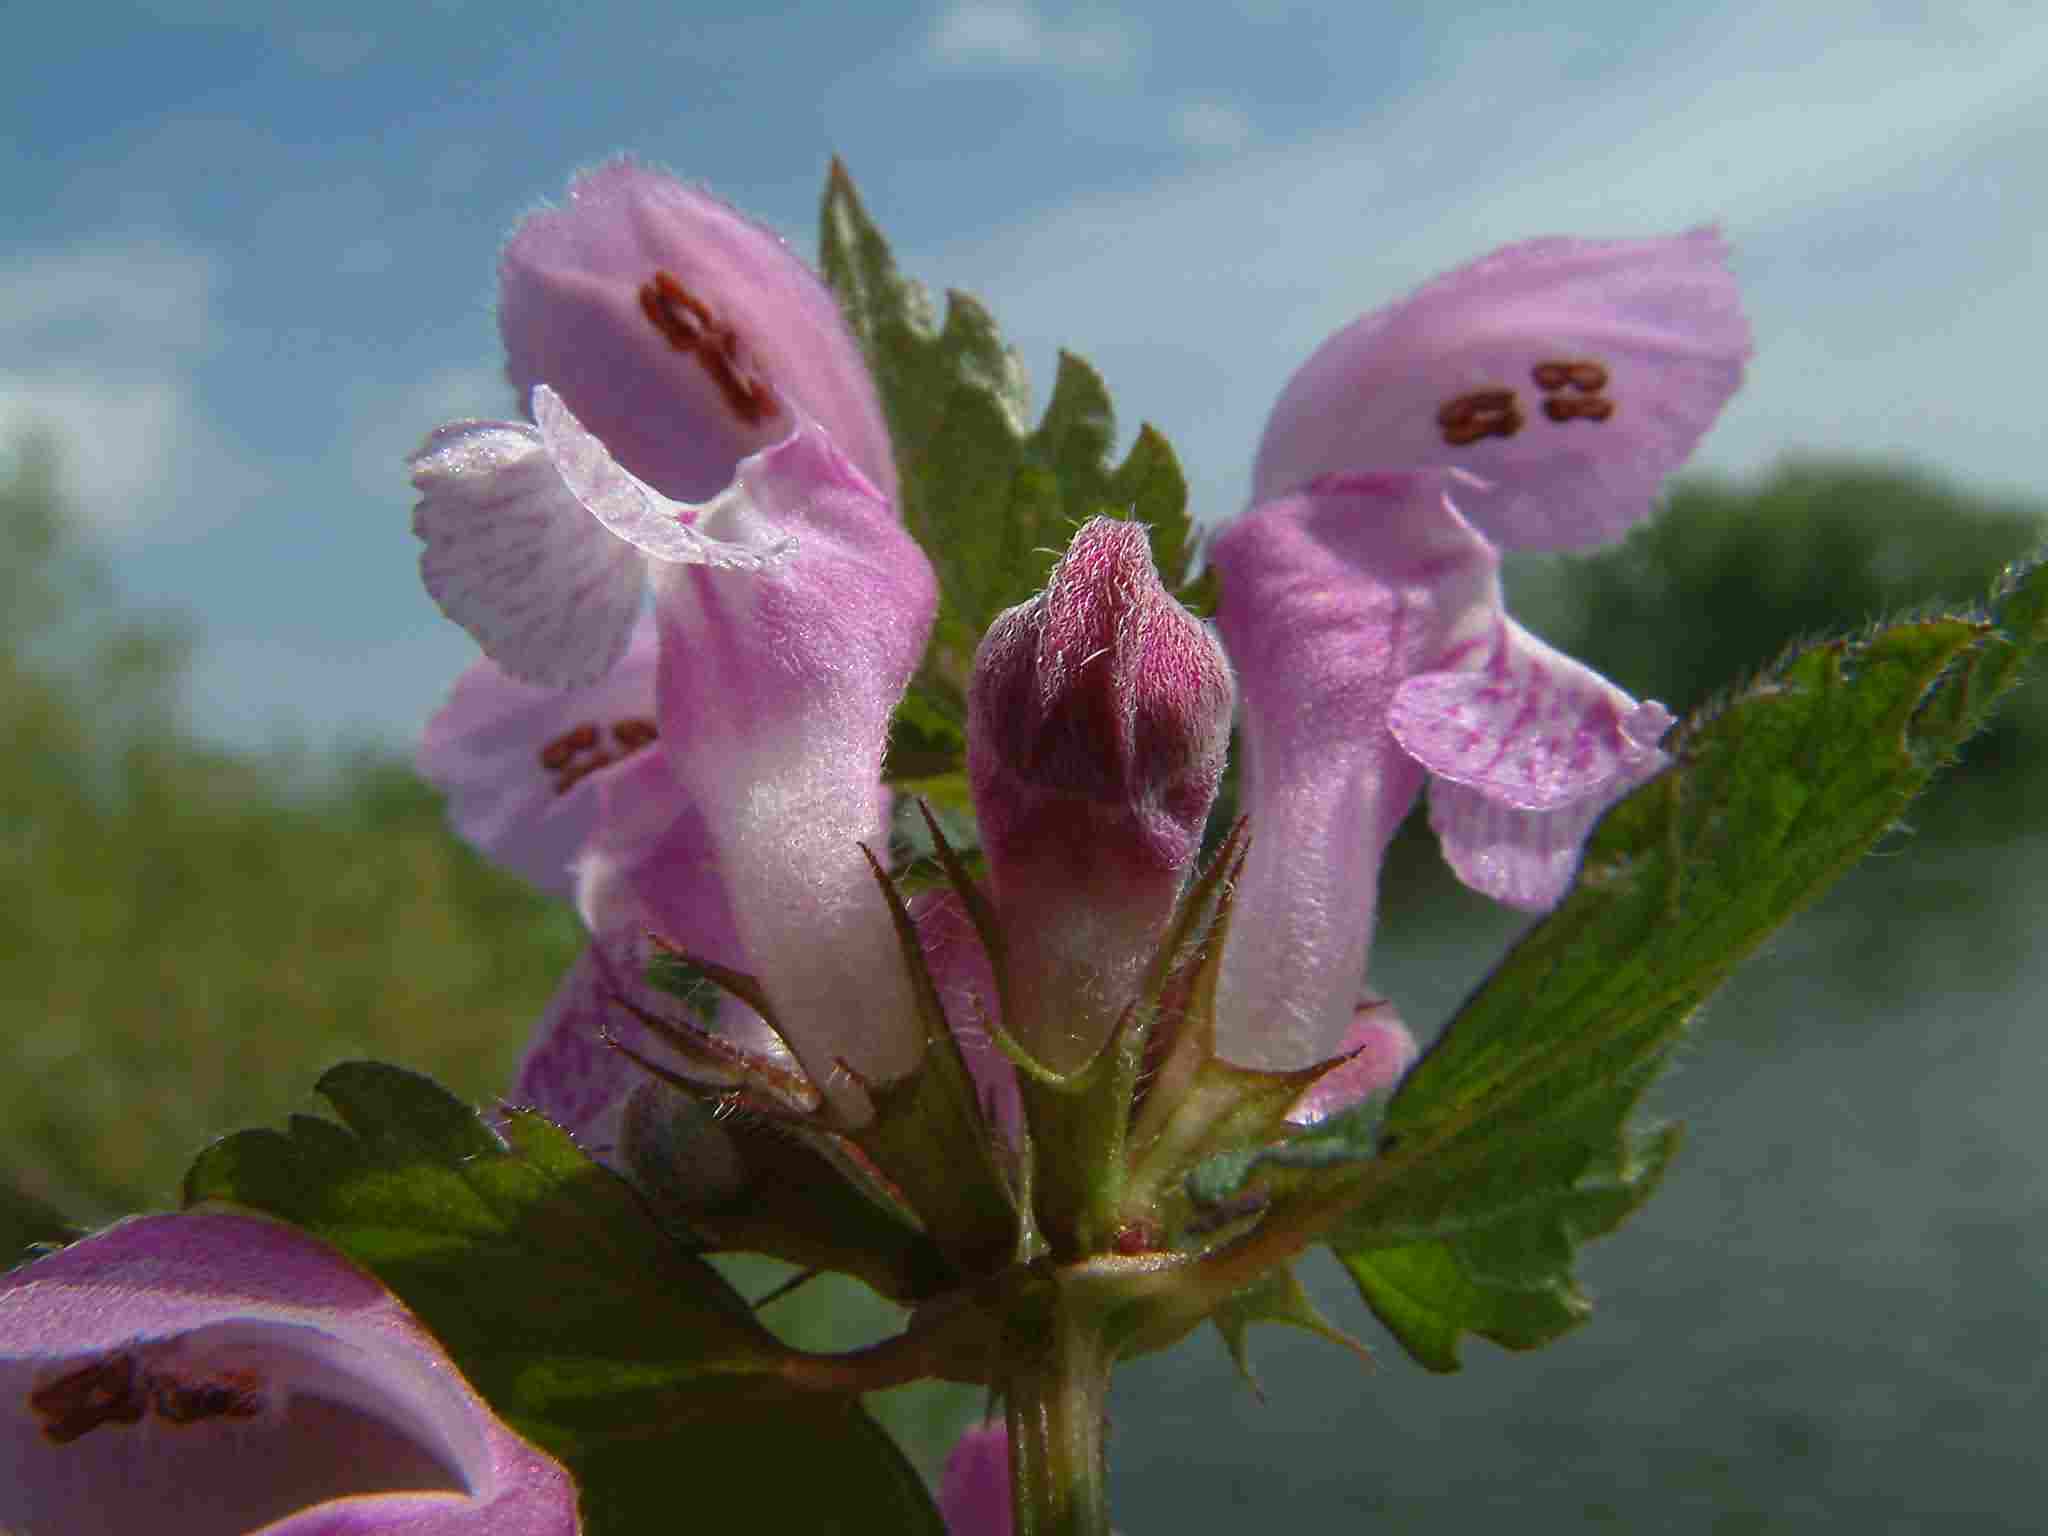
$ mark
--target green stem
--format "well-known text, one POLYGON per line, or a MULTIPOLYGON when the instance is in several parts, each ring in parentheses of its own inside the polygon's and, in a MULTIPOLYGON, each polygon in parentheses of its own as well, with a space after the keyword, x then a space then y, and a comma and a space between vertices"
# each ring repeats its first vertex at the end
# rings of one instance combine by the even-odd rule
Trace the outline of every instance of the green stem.
POLYGON ((1075 1299, 1056 1286, 1050 1295, 1040 1347, 1011 1371, 1005 1383, 1015 1536, 1109 1536, 1104 1435, 1107 1390, 1113 1361, 1099 1327, 1072 1305, 1075 1299))

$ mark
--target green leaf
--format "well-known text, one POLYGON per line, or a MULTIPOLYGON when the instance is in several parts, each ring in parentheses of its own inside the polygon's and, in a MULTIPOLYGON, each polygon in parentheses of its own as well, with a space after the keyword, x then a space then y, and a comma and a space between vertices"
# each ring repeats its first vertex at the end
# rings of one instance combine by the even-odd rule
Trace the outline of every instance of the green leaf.
MULTIPOLYGON (((1198 1208, 1224 1207, 1242 1197, 1257 1175, 1259 1189, 1286 1191, 1326 1170, 1356 1168, 1377 1159, 1378 1135, 1387 1100, 1379 1094, 1303 1131, 1294 1131, 1281 1140, 1254 1140, 1209 1157, 1189 1173, 1185 1182, 1188 1196, 1198 1208)), ((1284 1114, 1326 1069, 1321 1065, 1289 1074, 1254 1073, 1219 1062, 1210 1065, 1224 1069, 1211 1079, 1210 1091, 1221 1095, 1232 1091, 1231 1077, 1240 1075, 1246 1085, 1237 1089, 1244 1111, 1258 1111, 1260 1098, 1265 1100, 1263 1118, 1284 1131, 1284 1114), (1275 1096, 1276 1086, 1283 1084, 1292 1097, 1275 1096)), ((1248 1116, 1242 1123, 1251 1129, 1260 1123, 1248 1116)))
POLYGON ((1424 1366, 1454 1370, 1460 1337, 1472 1332, 1514 1349, 1542 1345, 1574 1325, 1588 1310, 1571 1277, 1576 1245, 1614 1228, 1650 1194, 1676 1146, 1673 1133, 1645 1137, 1627 1123, 1695 1008, 1766 936, 1814 898, 1889 829, 2048 637, 2048 578, 2039 567, 2011 578, 1990 617, 1908 621, 1797 653, 1719 712, 1688 723, 1676 749, 1677 766, 1611 810, 1590 839, 1576 886, 1561 906, 1522 939, 1404 1083, 1386 1111, 1376 1163, 1335 1173, 1363 1195, 1331 1241, 1366 1300, 1424 1366))
POLYGON ((60 1245, 68 1243, 83 1235, 83 1230, 62 1216, 55 1208, 7 1183, 0 1183, 0 1271, 33 1256, 31 1250, 40 1245, 60 1245))
POLYGON ((1362 1344, 1330 1323, 1315 1305, 1290 1265, 1280 1265, 1269 1271, 1210 1315, 1245 1384, 1259 1397, 1264 1397, 1250 1363, 1247 1333, 1253 1323, 1281 1324, 1302 1330, 1348 1349, 1370 1367, 1371 1354, 1362 1344))
POLYGON ((317 1086, 344 1124, 297 1115, 286 1132, 242 1131, 203 1151, 186 1177, 185 1201, 227 1200, 274 1214, 310 1230, 380 1277, 420 1318, 505 1421, 569 1466, 581 1489, 585 1532, 606 1536, 733 1520, 808 1531, 942 1530, 918 1477, 855 1400, 796 1389, 772 1374, 788 1354, 708 1264, 674 1246, 624 1183, 588 1159, 562 1131, 531 1112, 509 1112, 498 1132, 428 1079, 394 1067, 359 1062, 332 1068, 317 1086))
POLYGON ((1679 1142, 1675 1131, 1667 1130, 1650 1139, 1642 1156, 1620 1169, 1581 1175, 1569 1188, 1547 1191, 1521 1210, 1496 1214, 1452 1238, 1393 1247, 1338 1248, 1340 1259, 1369 1306, 1419 1364, 1439 1373, 1457 1370, 1460 1336, 1471 1332, 1509 1349, 1533 1349, 1553 1341, 1585 1319, 1591 1309, 1572 1279, 1576 1245, 1613 1231, 1652 1194, 1679 1142))
POLYGON ((949 766, 932 758, 950 744, 932 719, 961 722, 973 652, 995 614, 1034 595, 1078 524, 1099 513, 1147 523, 1155 561, 1169 589, 1185 585, 1194 549, 1185 478, 1165 437, 1145 425, 1121 461, 1115 461, 1116 419, 1105 384, 1089 363, 1062 352, 1050 401, 1040 425, 1029 427, 1030 394, 1022 365, 978 300, 949 292, 942 324, 923 286, 900 275, 883 234, 866 212, 845 169, 834 161, 822 203, 820 265, 865 352, 885 409, 900 477, 904 521, 934 564, 942 597, 930 652, 898 722, 905 727, 903 775, 931 776, 949 766))

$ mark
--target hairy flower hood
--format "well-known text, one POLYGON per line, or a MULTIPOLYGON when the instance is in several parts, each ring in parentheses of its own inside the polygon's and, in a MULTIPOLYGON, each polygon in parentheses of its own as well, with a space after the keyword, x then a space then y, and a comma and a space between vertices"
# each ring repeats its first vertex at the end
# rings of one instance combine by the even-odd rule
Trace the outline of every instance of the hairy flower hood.
POLYGON ((467 677, 430 732, 421 765, 455 790, 458 824, 555 885, 574 884, 586 918, 599 933, 650 927, 695 955, 736 967, 773 954, 766 978, 784 1035, 819 1082, 835 1082, 840 1058, 870 1073, 901 1072, 916 1057, 915 1031, 873 1028, 869 1020, 913 1017, 892 934, 859 847, 880 834, 879 766, 890 713, 921 656, 937 598, 930 566, 900 525, 886 431, 862 358, 829 293, 777 238, 708 195, 626 161, 579 177, 564 208, 536 213, 514 234, 501 262, 501 316, 512 380, 530 400, 531 423, 466 421, 438 429, 413 461, 427 589, 483 646, 490 670, 467 677), (492 731, 533 750, 475 752, 492 731))
POLYGON ((1259 445, 1252 506, 1215 536, 1209 553, 1222 581, 1217 620, 1242 693, 1247 810, 1254 833, 1218 1003, 1219 1044, 1232 1059, 1279 1068, 1322 1059, 1336 1047, 1358 1005, 1384 846, 1427 780, 1433 825, 1459 878, 1490 896, 1532 909, 1554 904, 1571 882, 1584 836, 1606 806, 1665 763, 1657 743, 1672 720, 1545 645, 1506 616, 1498 577, 1499 549, 1583 547, 1613 539, 1647 514, 1660 481, 1685 459, 1739 382, 1749 340, 1719 237, 1698 231, 1673 238, 1625 241, 1538 240, 1502 249, 1349 326, 1325 343, 1284 389, 1259 445))

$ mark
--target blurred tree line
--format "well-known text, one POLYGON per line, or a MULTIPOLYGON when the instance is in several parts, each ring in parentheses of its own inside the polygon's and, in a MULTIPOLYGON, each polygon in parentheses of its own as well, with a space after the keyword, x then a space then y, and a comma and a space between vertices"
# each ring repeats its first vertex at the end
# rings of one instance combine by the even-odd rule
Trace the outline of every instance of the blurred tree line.
POLYGON ((180 686, 194 634, 183 617, 125 615, 111 604, 106 566, 66 517, 48 444, 22 443, 0 488, 0 1180, 82 1219, 170 1201, 185 1162, 211 1136, 304 1107, 317 1070, 344 1057, 372 1055, 413 1064, 482 1099, 497 1089, 577 941, 573 918, 485 865, 445 832, 437 799, 389 749, 361 749, 319 774, 285 752, 234 753, 196 738, 179 719, 180 686))
MULTIPOLYGON (((1912 468, 1817 461, 1787 463, 1759 485, 1698 477, 1677 485, 1664 509, 1617 546, 1589 557, 1517 562, 1509 574, 1511 607, 1558 645, 1643 697, 1658 698, 1682 716, 1759 673, 1792 643, 1845 634, 1901 613, 1955 611, 1981 603, 2003 565, 2036 553, 2048 531, 2042 507, 1973 496, 1912 468)), ((2048 744, 2048 692, 2032 687, 2020 692, 1915 809, 1911 822, 1922 837, 1961 842, 2005 840, 2024 826, 2024 787, 2048 744)))
MULTIPOLYGON (((394 750, 364 747, 316 773, 286 752, 234 753, 195 737, 179 718, 179 687, 194 636, 182 618, 123 614, 110 601, 105 565, 65 517, 54 454, 33 441, 18 448, 0 491, 0 1181, 84 1218, 166 1201, 188 1156, 213 1134, 303 1108, 318 1069, 363 1054, 409 1063, 482 1100, 497 1089, 578 940, 572 917, 487 867, 445 831, 436 799, 394 750)), ((2044 535, 2037 509, 1981 500, 1908 470, 1819 462, 1789 465, 1753 485, 1701 479, 1679 486, 1665 511, 1616 549, 1590 557, 1527 563, 1511 571, 1512 604, 1533 627, 1636 692, 1683 712, 1765 665, 1792 639, 1844 632, 1900 608, 1969 602, 2044 535)), ((2031 766, 2048 760, 2048 698, 2032 688, 1915 815, 1918 843, 1975 846, 2016 837, 2031 766)), ((1385 921, 1390 943, 1416 922, 1442 922, 1460 901, 1423 835, 1397 844, 1385 921)))

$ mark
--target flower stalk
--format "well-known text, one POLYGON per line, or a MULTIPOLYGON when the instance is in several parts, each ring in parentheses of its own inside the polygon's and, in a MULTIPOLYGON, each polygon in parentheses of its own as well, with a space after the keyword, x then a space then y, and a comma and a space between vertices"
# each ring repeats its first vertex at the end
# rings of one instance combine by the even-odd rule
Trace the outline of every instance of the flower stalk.
POLYGON ((1010 1448, 1014 1529, 1019 1536, 1109 1536, 1104 1430, 1107 1394, 1113 1358, 1099 1309, 1070 1287, 1054 1282, 1039 1292, 1040 1311, 1016 1319, 1009 1335, 1013 1347, 1024 1346, 1021 1357, 1005 1376, 1003 1386, 1010 1448))

